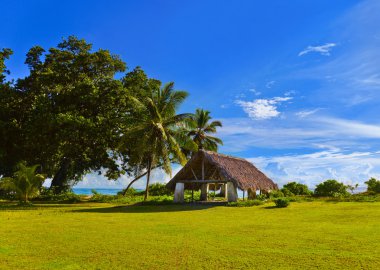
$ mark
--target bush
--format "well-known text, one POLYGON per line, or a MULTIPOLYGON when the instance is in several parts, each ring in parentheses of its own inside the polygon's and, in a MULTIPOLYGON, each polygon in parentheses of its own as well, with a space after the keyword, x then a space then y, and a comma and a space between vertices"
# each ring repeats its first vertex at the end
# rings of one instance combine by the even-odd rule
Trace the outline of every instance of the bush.
POLYGON ((378 180, 374 178, 370 178, 369 180, 364 183, 367 184, 367 192, 380 193, 380 180, 378 180))
POLYGON ((288 199, 284 198, 278 198, 274 200, 274 202, 277 208, 283 208, 287 207, 290 203, 288 199))
POLYGON ((123 190, 118 192, 117 195, 123 196, 125 192, 125 195, 126 196, 130 196, 143 194, 143 191, 137 191, 135 188, 131 187, 126 191, 126 193, 124 188, 123 190))
POLYGON ((273 190, 275 191, 271 191, 269 194, 269 197, 272 198, 278 198, 283 197, 285 196, 283 192, 279 190, 273 190))
POLYGON ((285 193, 289 194, 290 193, 296 195, 311 195, 312 193, 309 189, 307 185, 294 182, 289 182, 288 184, 284 185, 282 190, 285 195, 285 193))
POLYGON ((230 202, 226 205, 228 206, 233 207, 247 207, 256 206, 264 204, 264 202, 260 200, 246 200, 248 201, 244 201, 230 202))
POLYGON ((5 177, 0 179, 0 189, 7 190, 14 193, 18 199, 26 204, 28 204, 29 199, 38 196, 41 187, 45 179, 44 175, 36 173, 37 169, 40 165, 27 166, 25 162, 20 162, 17 166, 17 171, 14 172, 13 177, 5 177))
POLYGON ((294 194, 290 191, 290 190, 286 188, 282 188, 281 190, 285 197, 292 197, 296 195, 294 194))
POLYGON ((40 191, 40 195, 39 196, 35 198, 35 200, 42 201, 48 201, 65 202, 72 203, 79 202, 82 200, 81 199, 80 195, 75 194, 72 190, 58 194, 55 194, 51 189, 44 187, 42 187, 40 191))
POLYGON ((348 196, 350 195, 347 190, 348 187, 342 183, 339 182, 335 180, 330 179, 323 182, 317 185, 315 190, 314 192, 315 196, 321 197, 325 196, 326 197, 343 197, 348 196))
POLYGON ((268 199, 268 196, 265 194, 258 194, 260 195, 256 195, 256 200, 264 201, 268 199))
POLYGON ((154 196, 172 195, 172 191, 171 191, 168 189, 167 189, 165 184, 158 183, 154 183, 154 184, 149 185, 149 195, 154 196))

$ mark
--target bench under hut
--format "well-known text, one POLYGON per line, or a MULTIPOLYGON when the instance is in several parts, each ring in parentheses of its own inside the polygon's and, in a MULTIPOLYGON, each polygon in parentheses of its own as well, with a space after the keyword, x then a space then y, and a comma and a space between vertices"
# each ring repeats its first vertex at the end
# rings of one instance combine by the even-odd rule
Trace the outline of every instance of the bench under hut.
POLYGON ((174 190, 174 202, 184 202, 184 190, 201 190, 201 200, 206 201, 208 197, 208 193, 210 188, 215 190, 220 189, 226 200, 230 201, 237 201, 238 197, 237 193, 237 189, 242 190, 244 195, 247 190, 249 198, 255 198, 257 190, 264 193, 279 189, 277 185, 263 173, 247 160, 210 151, 198 150, 187 163, 167 184, 167 188, 174 190))

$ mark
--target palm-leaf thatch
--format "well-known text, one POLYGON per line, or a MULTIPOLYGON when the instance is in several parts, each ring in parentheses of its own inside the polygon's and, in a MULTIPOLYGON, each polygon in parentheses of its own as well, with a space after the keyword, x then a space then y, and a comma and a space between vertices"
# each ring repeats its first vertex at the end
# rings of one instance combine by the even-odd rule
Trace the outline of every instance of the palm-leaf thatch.
POLYGON ((186 183, 186 180, 212 180, 233 182, 234 186, 242 190, 246 190, 250 189, 255 190, 265 190, 263 191, 277 190, 278 186, 269 178, 251 163, 244 159, 225 155, 210 151, 201 150, 196 153, 180 171, 168 182, 167 187, 173 191, 177 182, 185 182, 185 188, 189 189, 192 188, 199 188, 201 184, 199 183, 186 183), (202 162, 204 162, 204 179, 202 176, 202 162))

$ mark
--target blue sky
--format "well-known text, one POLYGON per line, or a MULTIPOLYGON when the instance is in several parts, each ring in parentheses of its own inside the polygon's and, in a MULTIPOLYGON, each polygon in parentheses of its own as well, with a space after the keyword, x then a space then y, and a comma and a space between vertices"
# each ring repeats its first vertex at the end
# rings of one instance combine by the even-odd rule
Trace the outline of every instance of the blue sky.
MULTIPOLYGON (((14 77, 25 76, 28 72, 24 63, 26 51, 32 46, 40 45, 46 48, 56 45, 62 38, 74 34, 94 44, 94 48, 105 48, 121 56, 131 69, 139 65, 150 75, 165 82, 174 81, 178 89, 188 90, 190 96, 180 111, 193 111, 199 106, 211 111, 214 118, 222 120, 224 125, 218 135, 225 141, 221 152, 247 158, 281 185, 292 180, 305 183, 312 187, 323 179, 334 178, 349 183, 362 183, 372 176, 380 178, 380 122, 379 118, 380 79, 380 2, 375 0, 363 1, 244 1, 2 1, 2 26, 0 30, 0 47, 10 47, 16 52, 8 64, 14 77)), ((86 187, 123 187, 130 180, 125 177, 116 182, 109 182, 98 176, 90 174, 79 186, 86 187)), ((161 172, 155 172, 155 181, 164 181, 169 178, 161 172)))

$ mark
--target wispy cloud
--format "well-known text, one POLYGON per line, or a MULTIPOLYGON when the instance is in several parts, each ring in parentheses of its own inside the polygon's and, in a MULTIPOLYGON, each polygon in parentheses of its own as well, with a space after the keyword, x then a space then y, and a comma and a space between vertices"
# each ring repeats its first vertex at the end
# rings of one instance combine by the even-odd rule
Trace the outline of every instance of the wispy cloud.
POLYGON ((265 86, 267 87, 265 88, 271 89, 269 88, 273 87, 276 82, 277 81, 272 80, 272 81, 267 82, 265 86))
POLYGON ((280 114, 277 107, 279 103, 287 101, 292 99, 292 97, 273 97, 275 98, 267 99, 257 99, 253 101, 249 101, 237 100, 236 103, 237 104, 243 108, 244 112, 246 112, 250 118, 257 120, 261 120, 273 118, 278 117, 280 114))
POLYGON ((304 183, 312 187, 324 180, 334 178, 349 184, 358 183, 363 186, 365 181, 372 177, 380 177, 380 154, 377 152, 355 152, 343 151, 339 149, 325 149, 327 150, 317 151, 309 154, 289 155, 266 157, 255 157, 248 159, 261 169, 278 183, 282 185, 290 181, 296 181, 304 183))
POLYGON ((317 109, 310 110, 306 110, 300 111, 294 114, 297 116, 301 118, 303 118, 311 115, 314 114, 320 110, 322 108, 315 108, 317 109))
POLYGON ((287 122, 282 119, 274 119, 270 121, 261 122, 253 121, 248 118, 238 118, 222 119, 223 125, 218 134, 221 136, 224 142, 223 150, 229 152, 238 152, 249 151, 257 147, 269 149, 291 149, 296 152, 302 149, 317 149, 321 145, 331 145, 331 147, 335 147, 347 149, 380 149, 380 125, 331 117, 321 117, 312 116, 303 118, 287 118, 287 122))
POLYGON ((319 53, 322 55, 329 56, 331 49, 337 45, 334 43, 327 43, 327 44, 316 46, 309 46, 298 54, 298 56, 306 55, 307 54, 313 52, 319 53))
POLYGON ((261 92, 255 89, 256 88, 252 88, 248 90, 253 93, 253 94, 257 96, 261 95, 261 92))

